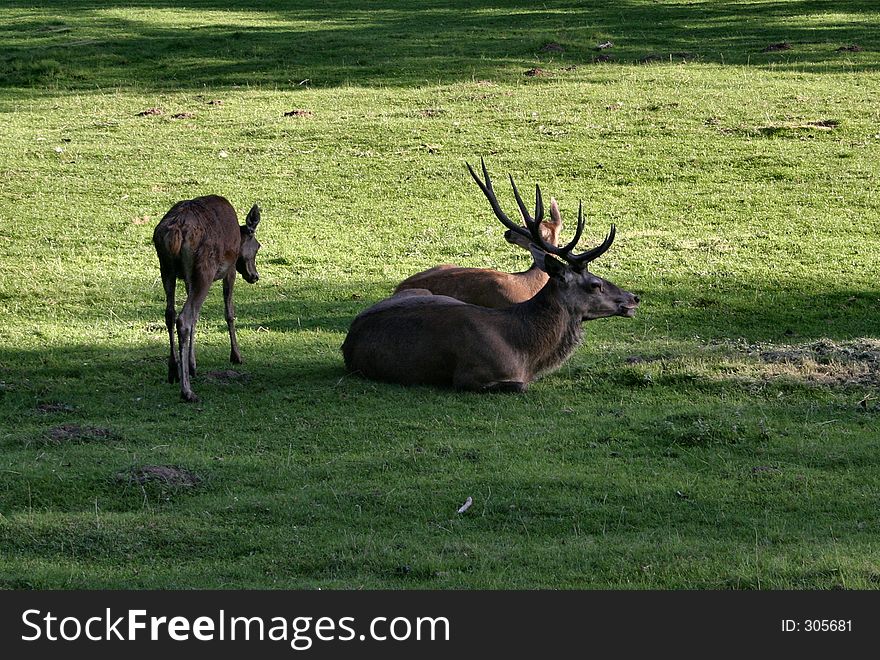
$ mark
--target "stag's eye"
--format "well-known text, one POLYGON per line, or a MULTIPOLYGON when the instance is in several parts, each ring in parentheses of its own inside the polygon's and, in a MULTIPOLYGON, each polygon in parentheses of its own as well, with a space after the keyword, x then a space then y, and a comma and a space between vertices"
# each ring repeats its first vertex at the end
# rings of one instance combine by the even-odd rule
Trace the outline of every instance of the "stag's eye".
POLYGON ((600 293, 602 290, 602 284, 599 282, 590 282, 590 287, 593 293, 600 293))

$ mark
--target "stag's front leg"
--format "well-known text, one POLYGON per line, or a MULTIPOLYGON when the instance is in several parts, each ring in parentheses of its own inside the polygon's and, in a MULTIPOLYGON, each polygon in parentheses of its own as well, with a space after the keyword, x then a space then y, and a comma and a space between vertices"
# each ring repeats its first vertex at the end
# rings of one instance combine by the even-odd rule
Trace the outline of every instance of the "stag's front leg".
POLYGON ((208 277, 200 277, 191 284, 189 295, 176 322, 178 334, 181 396, 185 401, 193 402, 198 400, 191 387, 190 381, 191 375, 191 363, 194 367, 194 331, 199 315, 200 309, 208 293, 212 279, 208 277))
POLYGON ((176 313, 175 304, 176 276, 172 269, 161 267, 161 274, 166 298, 165 321, 169 338, 170 348, 167 379, 170 384, 179 381, 179 373, 177 357, 175 347, 175 336, 176 313))
POLYGON ((242 361, 237 340, 235 324, 235 309, 233 299, 233 291, 236 275, 236 269, 230 268, 223 280, 223 292, 225 307, 225 314, 231 345, 230 362, 241 365, 242 361))

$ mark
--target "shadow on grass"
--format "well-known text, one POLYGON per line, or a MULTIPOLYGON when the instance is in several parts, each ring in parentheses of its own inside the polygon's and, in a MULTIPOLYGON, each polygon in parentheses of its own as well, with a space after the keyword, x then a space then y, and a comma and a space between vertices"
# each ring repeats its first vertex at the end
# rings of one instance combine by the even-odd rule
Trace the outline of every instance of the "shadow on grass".
POLYGON ((408 86, 517 75, 538 64, 550 74, 564 66, 593 63, 598 42, 613 40, 613 61, 630 64, 693 61, 791 68, 809 72, 877 70, 880 66, 876 25, 880 13, 870 0, 731 3, 707 1, 696 6, 628 0, 613 3, 560 1, 536 4, 513 0, 497 0, 490 4, 466 0, 453 7, 441 2, 371 2, 368 7, 350 0, 309 3, 294 9, 280 0, 253 5, 214 1, 180 3, 167 0, 100 3, 85 0, 5 3, 6 24, 0 31, 0 87, 57 86, 78 89, 136 86, 161 89, 198 89, 208 86, 260 84, 301 89, 303 84, 325 87, 347 84, 370 86, 408 86), (787 42, 792 48, 764 53, 768 44, 787 42), (856 44, 862 52, 836 52, 839 47, 856 44), (562 48, 542 50, 550 42, 562 48))

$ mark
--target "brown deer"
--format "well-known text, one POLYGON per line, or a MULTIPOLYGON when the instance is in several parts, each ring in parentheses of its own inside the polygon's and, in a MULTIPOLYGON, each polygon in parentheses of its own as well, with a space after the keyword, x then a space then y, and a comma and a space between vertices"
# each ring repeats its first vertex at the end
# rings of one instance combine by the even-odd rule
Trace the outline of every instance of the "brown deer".
POLYGON ((512 222, 499 206, 484 162, 484 182, 474 176, 498 217, 509 230, 529 239, 536 264, 549 276, 546 284, 532 299, 503 309, 490 309, 440 295, 398 295, 382 301, 355 317, 342 347, 346 369, 372 379, 409 385, 428 384, 477 391, 524 392, 532 380, 559 367, 581 343, 583 321, 612 316, 634 316, 640 298, 587 271, 588 264, 608 250, 615 238, 615 225, 600 245, 577 255, 572 252, 584 229, 582 204, 579 208, 577 229, 573 240, 561 247, 550 245, 542 237, 539 226, 543 210, 540 188, 536 186, 536 218, 530 216, 511 177, 514 194, 528 231, 512 222))
MULTIPOLYGON (((490 308, 502 308, 531 299, 547 282, 548 276, 534 261, 527 271, 513 273, 481 268, 469 268, 451 265, 440 265, 413 275, 401 282, 395 289, 395 293, 415 289, 426 289, 437 295, 446 295, 465 302, 490 308)), ((562 219, 556 200, 551 197, 550 220, 539 223, 542 238, 551 245, 557 246, 562 226, 562 219)), ((507 241, 528 250, 531 239, 509 230, 503 235, 507 241)), ((478 181, 476 174, 470 169, 471 175, 478 181)))
POLYGON ((226 320, 231 344, 230 360, 237 364, 242 362, 236 336, 233 291, 237 270, 248 283, 254 283, 259 279, 254 260, 260 245, 254 235, 261 218, 260 209, 256 204, 250 209, 244 226, 239 226, 235 210, 225 198, 213 195, 177 202, 165 215, 154 230, 153 241, 159 260, 166 301, 165 321, 169 337, 168 383, 180 381, 181 397, 188 402, 198 400, 189 383, 196 370, 194 334, 201 307, 213 282, 222 278, 226 320), (187 297, 178 317, 175 307, 175 291, 177 278, 184 280, 187 297), (175 325, 177 330, 179 354, 175 352, 175 325))

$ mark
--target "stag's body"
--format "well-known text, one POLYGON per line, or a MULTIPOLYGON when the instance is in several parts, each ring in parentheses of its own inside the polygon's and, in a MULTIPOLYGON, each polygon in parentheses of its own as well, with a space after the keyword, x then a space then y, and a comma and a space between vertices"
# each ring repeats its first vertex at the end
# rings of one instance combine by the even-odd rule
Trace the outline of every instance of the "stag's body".
POLYGON ((236 271, 241 272, 246 281, 253 283, 259 279, 254 261, 259 245, 253 234, 260 219, 260 210, 256 205, 250 210, 245 226, 239 226, 235 210, 225 198, 212 195, 178 202, 165 215, 154 230, 153 241, 157 252, 166 300, 165 322, 169 337, 168 383, 180 381, 182 399, 189 401, 197 399, 189 383, 196 370, 194 334, 201 307, 213 282, 222 278, 226 317, 231 346, 230 360, 234 363, 242 362, 236 336, 233 293, 236 271), (187 298, 178 317, 175 307, 176 279, 184 280, 187 298), (175 350, 175 329, 178 337, 178 351, 175 350))
POLYGON ((380 302, 358 315, 352 324, 342 348, 347 368, 368 378, 407 385, 425 384, 479 391, 525 391, 529 383, 563 363, 579 345, 582 337, 582 316, 560 303, 556 283, 550 281, 531 300, 499 310, 466 303, 447 296, 415 295, 395 300, 396 296, 380 302))
MULTIPOLYGON (((448 296, 464 302, 491 308, 504 308, 533 298, 547 282, 548 276, 534 262, 528 270, 516 273, 509 273, 490 269, 461 267, 453 265, 440 265, 413 275, 401 282, 395 289, 395 293, 412 289, 426 289, 437 295, 448 296)), ((542 235, 549 244, 557 245, 562 222, 556 201, 551 199, 551 221, 539 223, 542 235)), ((528 250, 528 242, 523 240, 520 234, 506 232, 505 239, 528 250)))
POLYGON ((509 230, 532 240, 530 248, 537 267, 547 274, 547 282, 532 299, 503 309, 490 309, 445 296, 400 293, 375 305, 358 315, 353 322, 342 348, 347 369, 373 379, 409 385, 422 384, 448 386, 466 390, 522 392, 537 377, 556 368, 569 357, 581 341, 583 321, 612 316, 633 316, 639 301, 638 297, 587 271, 586 265, 609 249, 614 237, 614 227, 601 245, 578 255, 571 253, 583 230, 582 212, 578 216, 578 228, 573 241, 561 248, 544 242, 539 229, 542 210, 540 190, 536 188, 537 203, 536 220, 529 216, 514 185, 514 191, 528 231, 513 224, 498 206, 484 165, 485 184, 472 172, 501 220, 509 230), (551 256, 561 256, 566 264, 551 256))

